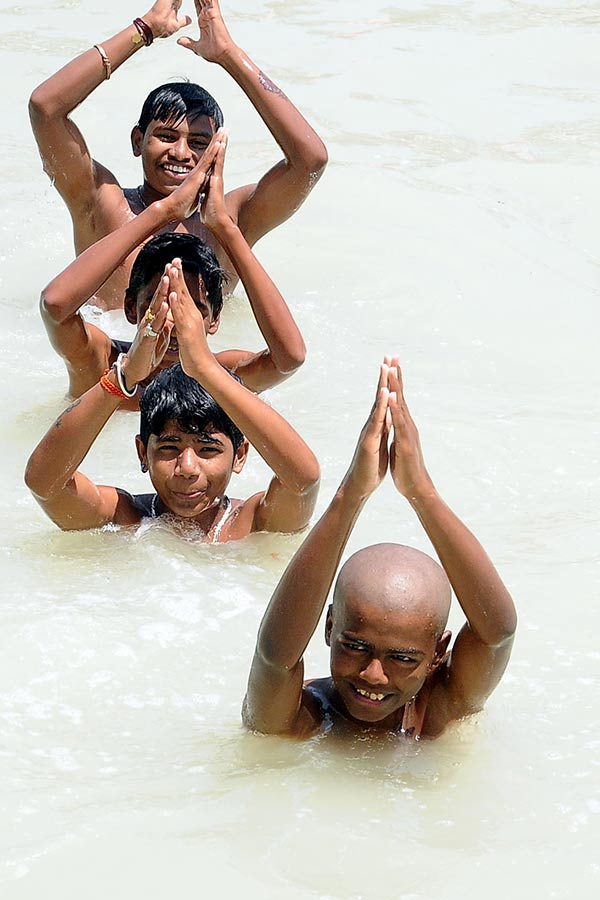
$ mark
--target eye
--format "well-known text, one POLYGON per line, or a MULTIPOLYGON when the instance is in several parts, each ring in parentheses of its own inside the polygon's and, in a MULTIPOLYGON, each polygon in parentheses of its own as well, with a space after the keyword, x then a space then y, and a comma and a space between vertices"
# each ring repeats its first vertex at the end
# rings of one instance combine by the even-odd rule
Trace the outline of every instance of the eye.
POLYGON ((399 662, 406 665, 414 665, 418 664, 418 660, 408 655, 402 654, 392 654, 391 659, 399 662))
POLYGON ((193 139, 189 141, 190 146, 199 151, 202 152, 208 147, 208 143, 204 140, 199 140, 201 139, 195 140, 193 139))
POLYGON ((163 142, 173 142, 176 140, 176 136, 172 133, 168 132, 156 132, 156 138, 163 142))
POLYGON ((221 453, 221 449, 214 445, 206 445, 198 448, 196 452, 203 457, 210 457, 215 456, 221 453))
POLYGON ((350 641, 342 641, 342 646, 346 649, 350 651, 363 653, 367 651, 367 648, 362 644, 357 643, 350 641))
POLYGON ((171 461, 177 458, 179 454, 180 450, 178 446, 172 445, 158 445, 156 448, 156 454, 159 459, 165 461, 171 461))

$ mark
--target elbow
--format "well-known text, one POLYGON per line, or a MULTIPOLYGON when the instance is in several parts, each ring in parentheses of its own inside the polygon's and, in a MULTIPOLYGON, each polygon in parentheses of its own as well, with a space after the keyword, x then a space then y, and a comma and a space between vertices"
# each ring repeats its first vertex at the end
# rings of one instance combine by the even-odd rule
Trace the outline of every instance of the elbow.
POLYGON ((297 169, 303 170, 309 181, 309 190, 318 181, 325 169, 329 159, 327 150, 324 144, 318 136, 313 135, 312 139, 309 138, 305 143, 301 144, 297 151, 297 156, 288 160, 297 169))
POLYGON ((49 498, 44 494, 48 494, 47 487, 44 483, 41 468, 37 463, 35 452, 30 458, 27 464, 24 475, 24 481, 26 486, 37 500, 45 501, 49 498))
POLYGON ((496 651, 504 648, 510 648, 515 636, 517 627, 517 615, 513 605, 513 609, 507 611, 502 621, 497 623, 493 639, 488 642, 496 651))
POLYGON ((311 182, 311 187, 319 180, 327 165, 328 161, 328 151, 323 143, 319 138, 318 143, 311 145, 309 152, 306 155, 304 161, 308 171, 309 178, 311 182))
POLYGON ((285 353, 280 356, 274 363, 278 372, 283 376, 288 377, 298 370, 304 364, 306 357, 306 347, 302 339, 299 339, 297 345, 287 349, 285 353))
POLYGON ((52 288, 52 283, 42 290, 40 297, 40 312, 43 320, 56 324, 61 324, 66 318, 64 308, 60 298, 52 288))
POLYGON ((303 468, 302 477, 298 479, 297 489, 298 493, 302 495, 305 500, 314 506, 320 485, 320 475, 321 477, 320 467, 317 459, 311 452, 311 458, 308 460, 303 468))
POLYGON ((41 85, 34 90, 29 99, 28 108, 30 121, 35 134, 36 127, 51 117, 51 113, 47 97, 43 85, 41 85))

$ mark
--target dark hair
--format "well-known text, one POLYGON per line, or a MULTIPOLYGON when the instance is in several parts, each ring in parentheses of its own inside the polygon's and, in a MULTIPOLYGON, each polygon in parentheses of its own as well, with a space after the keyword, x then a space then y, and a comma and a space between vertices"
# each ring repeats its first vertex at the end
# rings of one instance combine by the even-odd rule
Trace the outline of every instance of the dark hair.
POLYGON ((163 84, 152 90, 144 102, 138 123, 137 123, 143 134, 152 120, 175 124, 187 117, 193 117, 204 115, 212 119, 217 129, 223 125, 223 114, 215 99, 204 89, 195 83, 187 82, 175 82, 163 84))
MULTIPOLYGON (((140 399, 140 439, 146 448, 151 434, 160 435, 168 421, 173 420, 185 433, 198 434, 206 431, 210 426, 228 436, 232 443, 235 452, 244 440, 244 435, 226 413, 200 383, 186 374, 179 363, 161 371, 144 390, 140 399)), ((234 379, 241 381, 235 374, 230 373, 234 379)))
POLYGON ((166 233, 154 237, 144 245, 135 260, 131 270, 129 285, 126 290, 126 295, 137 301, 138 295, 154 276, 164 270, 165 265, 177 257, 181 258, 183 270, 201 276, 212 309, 213 319, 217 318, 223 306, 223 286, 228 277, 226 272, 222 269, 214 252, 209 246, 194 235, 179 233, 166 233))

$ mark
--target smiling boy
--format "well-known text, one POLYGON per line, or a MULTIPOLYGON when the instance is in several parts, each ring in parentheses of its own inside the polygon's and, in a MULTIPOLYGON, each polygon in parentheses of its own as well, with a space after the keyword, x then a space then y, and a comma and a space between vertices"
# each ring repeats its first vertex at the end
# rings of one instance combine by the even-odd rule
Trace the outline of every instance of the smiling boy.
MULTIPOLYGON (((167 38, 192 22, 189 16, 179 16, 182 0, 157 0, 148 12, 118 34, 80 55, 34 90, 29 105, 31 123, 45 170, 69 209, 73 223, 75 250, 78 254, 143 211, 150 203, 173 192, 195 167, 217 129, 223 124, 223 116, 214 98, 197 85, 188 82, 162 85, 149 95, 131 137, 134 155, 142 159, 144 182, 137 188, 123 190, 112 172, 93 158, 79 129, 69 114, 123 63, 156 38, 167 38)), ((224 68, 247 95, 285 155, 255 184, 246 185, 226 194, 227 211, 250 245, 291 216, 307 197, 326 165, 327 153, 322 141, 285 95, 232 40, 223 20, 217 0, 195 0, 200 35, 197 40, 182 36, 177 44, 224 68)), ((167 230, 188 232, 201 238, 213 248, 229 276, 232 290, 238 277, 227 250, 195 213, 186 219, 173 220, 167 230)), ((107 309, 120 308, 135 254, 134 249, 96 293, 96 304, 107 309)))
POLYGON ((204 318, 187 291, 180 259, 167 266, 130 348, 98 382, 62 414, 32 453, 25 474, 25 482, 49 517, 64 531, 97 528, 111 523, 123 526, 135 525, 145 517, 169 514, 181 525, 192 528, 192 535, 210 543, 240 539, 255 531, 297 531, 310 520, 318 491, 319 467, 314 455, 288 422, 243 385, 215 359, 206 342, 204 318), (143 393, 141 404, 141 425, 136 444, 142 471, 148 471, 156 494, 134 495, 118 487, 93 483, 78 468, 110 416, 159 366, 176 327, 178 338, 178 352, 182 364, 161 371, 143 393), (274 473, 268 488, 244 500, 231 499, 225 494, 232 474, 242 471, 251 442, 274 473))
POLYGON ((248 727, 261 732, 307 738, 327 727, 355 732, 396 733, 418 738, 437 738, 449 723, 480 710, 498 683, 509 660, 517 619, 512 599, 479 542, 439 496, 426 469, 417 431, 405 403, 398 360, 394 358, 382 366, 375 405, 361 434, 350 468, 323 516, 309 534, 284 573, 261 623, 242 714, 248 727), (351 557, 340 571, 326 620, 326 640, 330 648, 330 677, 304 682, 303 654, 317 626, 344 549, 363 505, 385 476, 388 464, 395 486, 415 510, 442 564, 413 548, 387 543, 368 547, 351 557), (450 633, 445 631, 452 588, 467 619, 449 652, 450 633), (388 438, 391 427, 394 435, 388 451, 388 438))
MULTIPOLYGON (((249 247, 240 230, 227 213, 223 190, 223 173, 227 136, 223 129, 219 129, 194 170, 175 192, 156 202, 80 255, 43 290, 41 300, 41 314, 52 345, 65 362, 69 378, 69 396, 78 397, 99 381, 103 373, 129 345, 112 339, 103 331, 82 317, 79 310, 84 303, 110 276, 133 249, 141 244, 162 225, 179 217, 184 218, 194 212, 202 195, 201 213, 204 223, 226 249, 243 283, 258 325, 268 346, 260 351, 228 350, 215 355, 220 363, 238 374, 245 386, 256 393, 280 383, 303 363, 305 355, 304 341, 284 299, 249 247)), ((125 297, 125 311, 130 323, 137 324, 143 319, 165 268, 176 257, 182 260, 184 279, 181 289, 188 291, 203 317, 207 334, 214 334, 219 325, 225 276, 212 249, 196 236, 178 233, 163 233, 146 243, 135 259, 125 297)), ((170 344, 158 365, 164 369, 178 360, 176 337, 173 331, 170 344)), ((123 408, 137 409, 137 396, 123 402, 123 408)))

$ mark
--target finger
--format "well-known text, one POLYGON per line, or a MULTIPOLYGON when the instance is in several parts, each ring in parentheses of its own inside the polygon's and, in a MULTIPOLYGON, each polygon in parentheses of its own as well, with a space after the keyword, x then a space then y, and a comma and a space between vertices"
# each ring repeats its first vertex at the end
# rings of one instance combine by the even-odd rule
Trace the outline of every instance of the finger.
POLYGON ((160 280, 148 307, 140 322, 140 328, 145 327, 154 321, 162 305, 166 301, 169 285, 169 280, 166 274, 160 280))
POLYGON ((197 42, 186 36, 177 39, 177 44, 187 49, 194 51, 197 42))
POLYGON ((390 391, 396 394, 399 402, 404 402, 403 383, 401 370, 398 364, 398 358, 396 357, 396 362, 390 366, 388 377, 388 380, 390 391))
POLYGON ((216 150, 214 166, 212 177, 222 178, 223 176, 224 163, 228 142, 229 135, 225 129, 222 128, 218 131, 222 134, 216 150))

